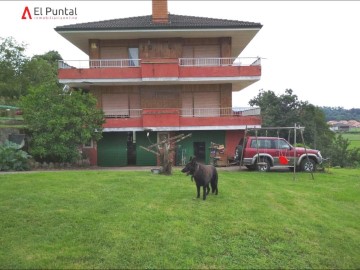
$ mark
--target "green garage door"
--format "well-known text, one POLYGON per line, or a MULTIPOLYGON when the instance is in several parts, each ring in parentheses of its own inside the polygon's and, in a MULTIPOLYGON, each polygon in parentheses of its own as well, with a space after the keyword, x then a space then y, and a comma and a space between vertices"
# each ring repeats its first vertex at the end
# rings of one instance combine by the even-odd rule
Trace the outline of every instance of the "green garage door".
POLYGON ((152 144, 157 143, 157 132, 149 132, 149 137, 147 137, 147 132, 137 132, 136 135, 136 165, 141 166, 156 166, 157 162, 157 157, 155 154, 148 152, 141 148, 140 147, 140 146, 147 147, 152 144))
POLYGON ((127 166, 127 132, 106 132, 108 133, 103 133, 103 137, 98 143, 97 149, 98 157, 98 166, 110 167, 123 166, 127 166))

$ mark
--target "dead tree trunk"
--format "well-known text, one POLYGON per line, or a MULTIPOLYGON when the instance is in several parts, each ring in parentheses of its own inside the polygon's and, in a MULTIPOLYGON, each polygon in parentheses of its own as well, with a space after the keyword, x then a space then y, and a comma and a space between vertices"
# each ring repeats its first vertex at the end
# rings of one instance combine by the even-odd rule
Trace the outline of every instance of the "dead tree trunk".
POLYGON ((172 174, 172 170, 173 160, 170 159, 170 153, 175 150, 176 144, 176 143, 181 141, 192 135, 191 133, 187 135, 182 134, 172 137, 155 144, 153 144, 147 147, 140 146, 141 148, 158 156, 160 160, 160 163, 162 167, 162 169, 161 173, 163 174, 170 175, 172 174))

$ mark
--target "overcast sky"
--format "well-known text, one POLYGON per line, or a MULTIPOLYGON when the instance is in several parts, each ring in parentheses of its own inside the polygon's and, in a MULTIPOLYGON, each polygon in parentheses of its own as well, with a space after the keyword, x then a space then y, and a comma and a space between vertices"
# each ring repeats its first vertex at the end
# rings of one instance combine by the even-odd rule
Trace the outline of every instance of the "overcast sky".
MULTIPOLYGON (((233 106, 248 106, 248 101, 257 95, 260 89, 271 90, 278 94, 283 94, 286 89, 291 88, 301 101, 307 101, 314 105, 350 108, 360 108, 360 88, 359 84, 360 74, 360 37, 359 33, 360 21, 360 1, 180 1, 168 0, 168 11, 173 14, 228 19, 261 23, 263 27, 240 56, 245 57, 262 57, 262 79, 242 91, 233 94, 233 106)), ((27 55, 42 54, 51 50, 58 51, 65 60, 83 60, 89 57, 54 31, 56 26, 136 16, 151 15, 151 1, 13 1, 0 1, 0 37, 13 37, 19 42, 27 43, 27 55), (65 8, 72 9, 76 8, 77 14, 76 19, 51 19, 45 20, 31 19, 21 20, 22 15, 27 5, 32 13, 35 8, 44 8, 49 7, 53 9, 65 8)))

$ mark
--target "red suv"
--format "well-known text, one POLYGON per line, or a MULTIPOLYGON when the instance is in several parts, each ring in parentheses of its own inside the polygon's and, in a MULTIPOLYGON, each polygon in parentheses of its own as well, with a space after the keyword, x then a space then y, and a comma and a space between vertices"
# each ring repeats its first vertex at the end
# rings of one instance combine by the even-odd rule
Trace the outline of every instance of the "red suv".
POLYGON ((307 149, 300 147, 294 147, 283 138, 273 137, 257 137, 251 136, 245 138, 245 143, 243 137, 241 140, 235 150, 235 155, 234 159, 251 170, 257 169, 263 171, 269 171, 271 167, 278 166, 292 168, 294 167, 294 159, 297 168, 303 171, 311 172, 316 170, 316 166, 322 163, 322 157, 319 150, 307 149))

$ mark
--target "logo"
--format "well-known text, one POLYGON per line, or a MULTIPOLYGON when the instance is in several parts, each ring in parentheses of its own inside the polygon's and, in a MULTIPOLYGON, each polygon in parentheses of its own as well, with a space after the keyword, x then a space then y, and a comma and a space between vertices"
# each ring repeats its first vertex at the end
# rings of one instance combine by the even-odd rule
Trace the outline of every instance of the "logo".
POLYGON ((31 20, 36 19, 77 19, 77 7, 71 8, 66 7, 62 8, 42 7, 36 7, 30 8, 27 6, 25 6, 21 18, 23 20, 27 20, 27 19, 31 20))
POLYGON ((27 19, 26 15, 28 15, 28 18, 31 19, 32 19, 32 17, 29 9, 28 6, 26 6, 22 15, 21 19, 27 19))

